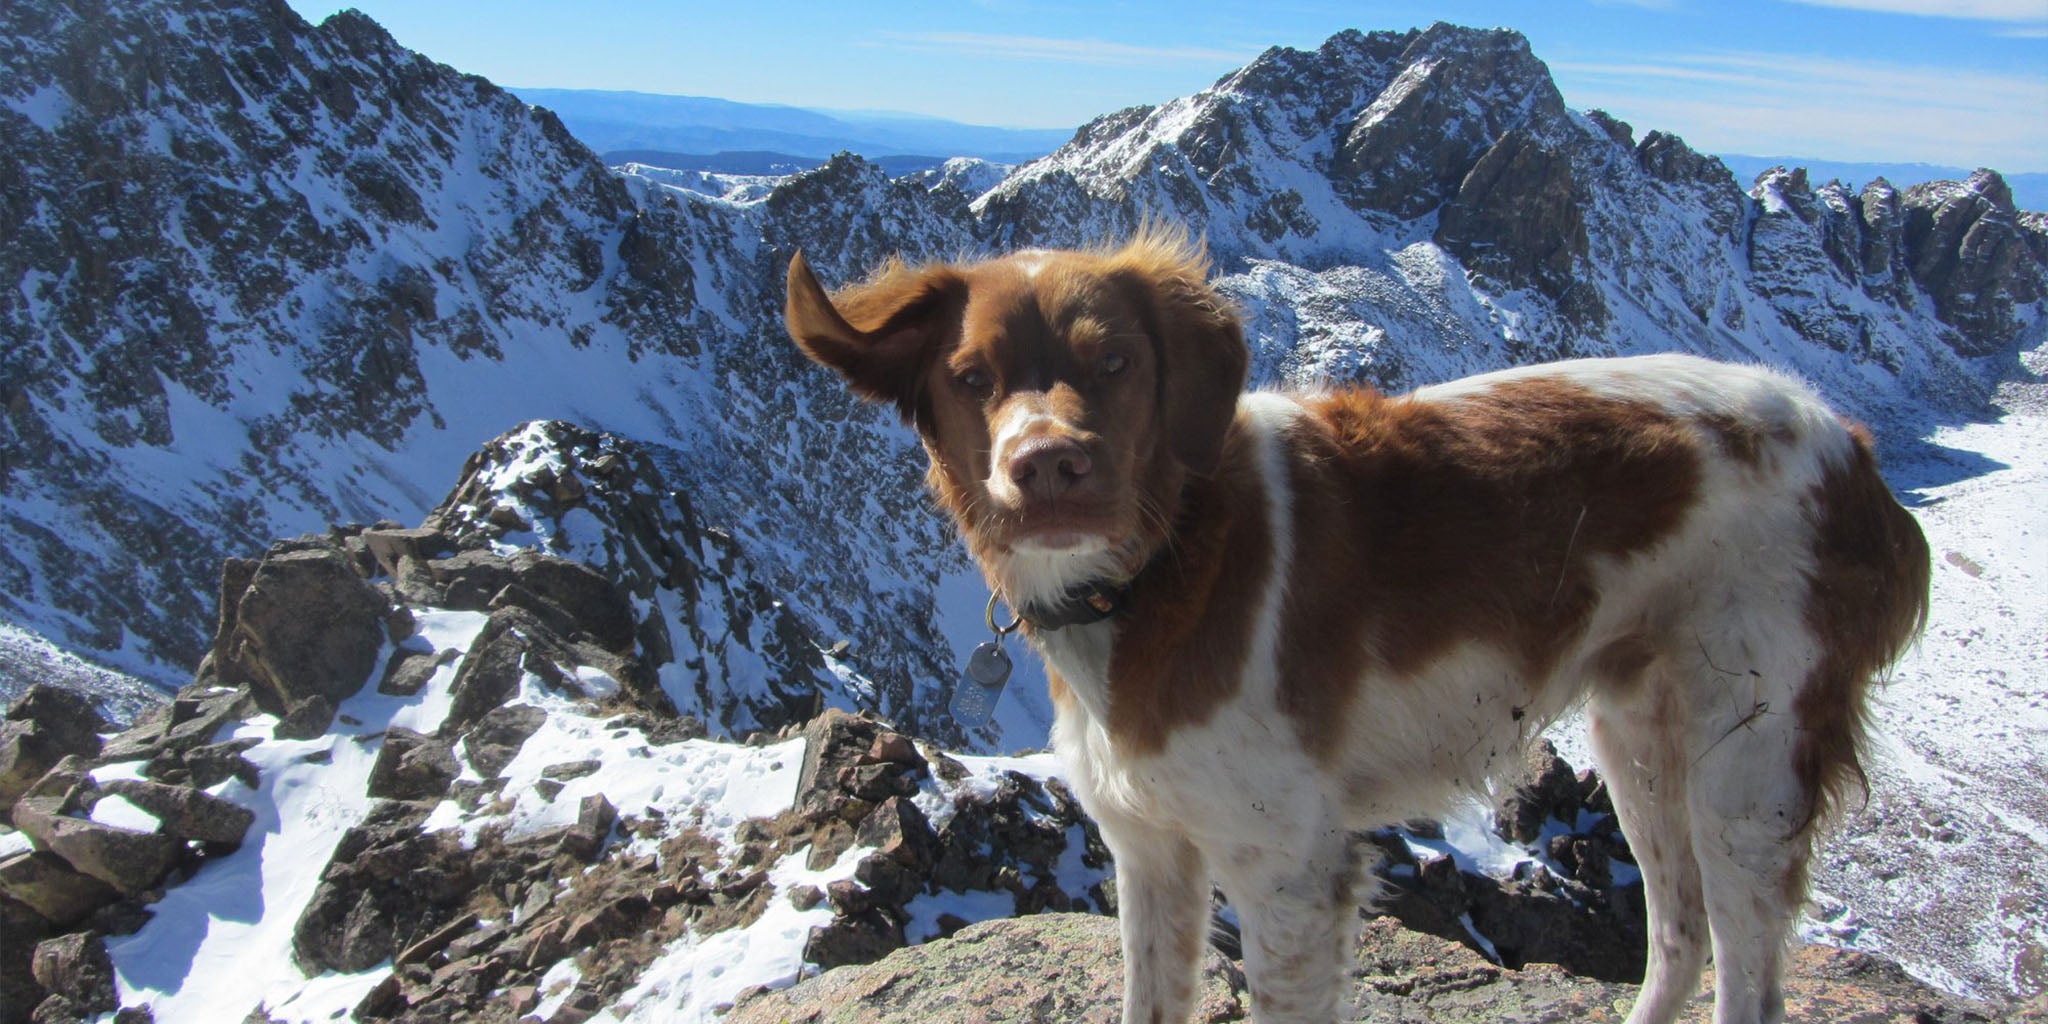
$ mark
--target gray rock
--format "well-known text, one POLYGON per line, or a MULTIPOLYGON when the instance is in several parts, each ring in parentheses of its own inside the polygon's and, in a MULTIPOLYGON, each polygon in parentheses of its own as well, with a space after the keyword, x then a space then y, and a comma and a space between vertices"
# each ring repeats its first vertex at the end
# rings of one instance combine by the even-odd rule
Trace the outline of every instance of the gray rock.
POLYGON ((1511 31, 1474 32, 1440 24, 1420 34, 1402 57, 1411 80, 1401 89, 1389 88, 1361 112, 1340 143, 1331 173, 1345 198, 1361 209, 1386 212, 1403 219, 1422 216, 1453 197, 1475 164, 1517 121, 1540 132, 1553 127, 1566 116, 1563 99, 1522 36, 1511 31), (1511 96, 1504 104, 1490 101, 1511 96))
POLYGON ((167 754, 181 755, 185 752, 214 743, 223 724, 243 718, 254 706, 253 695, 248 688, 231 688, 195 683, 184 690, 172 701, 142 716, 127 730, 107 741, 99 755, 100 761, 111 762, 151 758, 167 754))
POLYGON ((481 716, 475 727, 463 735, 462 743, 464 752, 472 767, 485 779, 496 777, 516 756, 526 740, 539 730, 546 719, 546 713, 540 708, 525 704, 512 704, 495 708, 481 716))
POLYGON ((314 738, 324 734, 333 723, 337 710, 333 702, 325 695, 315 694, 300 701, 283 715, 273 731, 275 738, 301 740, 314 738))
POLYGON ((124 895, 135 895, 156 886, 180 858, 184 845, 175 837, 159 833, 143 833, 64 815, 56 809, 62 804, 58 798, 29 796, 16 803, 16 826, 33 838, 39 847, 61 858, 79 872, 106 883, 124 895))
POLYGON ((368 796, 384 799, 416 801, 423 800, 437 801, 446 795, 450 785, 460 772, 449 741, 393 726, 385 731, 383 744, 373 765, 367 787, 368 796))
POLYGON ((1503 797, 1495 810, 1495 829, 1503 838, 1522 843, 1534 842, 1546 821, 1556 819, 1568 825, 1575 823, 1580 805, 1580 792, 1576 775, 1570 764, 1559 757, 1553 744, 1546 740, 1531 747, 1527 753, 1521 780, 1503 797))
POLYGON ((211 843, 240 845, 255 814, 246 808, 190 787, 165 785, 142 780, 114 779, 100 786, 101 793, 123 797, 159 819, 165 832, 180 838, 211 843))
POLYGON ((33 909, 0 891, 0 1024, 19 1024, 27 1019, 28 1013, 47 995, 47 991, 34 977, 30 967, 35 948, 51 929, 50 921, 33 909))
POLYGON ((98 935, 83 932, 68 934, 44 941, 37 946, 33 954, 32 971, 37 982, 53 993, 62 993, 85 1017, 113 1012, 119 1005, 114 982, 113 967, 103 941, 98 935))
POLYGON ((247 588, 229 597, 230 581, 244 575, 241 567, 224 573, 224 620, 230 602, 234 612, 216 641, 215 665, 223 683, 251 685, 268 707, 281 711, 295 708, 307 699, 319 695, 335 706, 354 694, 368 678, 385 638, 383 619, 389 603, 356 573, 344 555, 330 547, 270 554, 248 572, 247 588))
POLYGON ((4 721, 0 723, 0 814, 4 814, 24 792, 67 755, 93 756, 99 753, 103 744, 98 734, 111 727, 90 700, 71 691, 55 687, 38 685, 32 688, 9 708, 4 721))
POLYGON ((377 567, 386 575, 397 575, 400 558, 431 559, 449 552, 453 546, 449 537, 437 530, 418 528, 366 529, 360 536, 377 567))
POLYGON ((116 901, 122 895, 104 882, 78 871, 59 856, 40 850, 33 850, 0 859, 0 895, 13 900, 32 910, 44 920, 58 927, 70 927, 83 921, 100 908, 116 901))

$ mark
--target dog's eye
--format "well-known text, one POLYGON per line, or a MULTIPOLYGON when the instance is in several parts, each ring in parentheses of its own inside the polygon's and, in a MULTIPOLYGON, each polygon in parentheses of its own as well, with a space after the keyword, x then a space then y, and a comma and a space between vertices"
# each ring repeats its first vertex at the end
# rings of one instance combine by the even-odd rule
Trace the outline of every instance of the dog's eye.
POLYGON ((955 378, 957 384, 964 390, 977 395, 987 395, 992 389, 992 380, 987 371, 979 368, 971 368, 958 374, 955 378))
POLYGON ((1113 377, 1122 373, 1128 366, 1128 358, 1118 353, 1108 353, 1100 360, 1099 371, 1102 377, 1113 377))

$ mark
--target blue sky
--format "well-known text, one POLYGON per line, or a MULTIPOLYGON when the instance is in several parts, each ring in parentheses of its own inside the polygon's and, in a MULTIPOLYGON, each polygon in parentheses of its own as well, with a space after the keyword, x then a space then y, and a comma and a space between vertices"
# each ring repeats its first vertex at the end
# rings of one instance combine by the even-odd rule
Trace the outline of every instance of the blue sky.
POLYGON ((2048 0, 1595 0, 1410 2, 1282 0, 1246 5, 1194 0, 977 0, 973 2, 835 3, 480 0, 288 0, 302 15, 315 20, 352 5, 386 26, 401 42, 438 60, 509 86, 635 90, 833 109, 895 110, 1011 127, 1072 127, 1098 114, 1195 92, 1271 45, 1312 47, 1341 28, 1404 29, 1441 21, 1520 29, 1551 68, 1570 106, 1604 108, 1637 128, 1671 130, 1706 151, 1991 167, 2010 172, 2048 172, 2048 0))

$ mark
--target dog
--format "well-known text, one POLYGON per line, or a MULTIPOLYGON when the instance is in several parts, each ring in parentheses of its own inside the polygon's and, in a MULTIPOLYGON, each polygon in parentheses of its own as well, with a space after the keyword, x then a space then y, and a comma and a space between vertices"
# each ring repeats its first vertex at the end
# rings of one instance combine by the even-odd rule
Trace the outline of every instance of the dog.
POLYGON ((1268 1024, 1333 1021, 1357 924, 1354 831, 1429 815, 1507 771, 1546 724, 1580 705, 1646 888, 1649 966, 1628 1024, 1672 1022, 1713 956, 1717 1024, 1781 1021, 1784 959, 1819 825, 1860 782, 1867 689, 1924 626, 1929 569, 1925 539, 1879 475, 1867 432, 1838 418, 1805 385, 1773 372, 1678 355, 1572 361, 1497 372, 1388 397, 1370 389, 1242 394, 1249 359, 1239 316, 1209 284, 1207 254, 1183 233, 1149 228, 1122 245, 925 265, 891 261, 865 281, 828 295, 800 253, 789 264, 784 315, 790 336, 862 398, 894 406, 923 440, 930 488, 1045 661, 1056 716, 1052 744, 1115 859, 1128 1024, 1187 1020, 1215 881, 1237 910, 1255 1019, 1268 1024))

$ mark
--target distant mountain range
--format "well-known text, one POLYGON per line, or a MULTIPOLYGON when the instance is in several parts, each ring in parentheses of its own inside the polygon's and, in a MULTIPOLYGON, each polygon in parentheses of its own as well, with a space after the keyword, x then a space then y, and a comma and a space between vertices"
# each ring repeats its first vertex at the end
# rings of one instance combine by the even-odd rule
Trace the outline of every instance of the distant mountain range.
MULTIPOLYGON (((787 174, 816 167, 835 152, 852 151, 872 160, 893 176, 933 169, 950 156, 977 157, 1000 163, 1024 163, 1052 152, 1072 138, 1072 130, 995 128, 900 112, 847 112, 739 102, 715 98, 594 90, 520 88, 512 91, 522 99, 555 112, 574 135, 614 166, 630 163, 729 174, 787 174)), ((1745 188, 1772 167, 1805 167, 1812 182, 1839 180, 1855 189, 1882 177, 1898 189, 1933 181, 1966 179, 1974 168, 1916 163, 1877 163, 1832 161, 1800 156, 1765 156, 1725 153, 1718 156, 1745 188)), ((2048 211, 2048 173, 2005 173, 2017 208, 2048 211)))
MULTIPOLYGON (((1973 168, 1915 163, 1865 163, 1818 160, 1804 157, 1719 154, 1722 160, 1741 182, 1746 184, 1773 167, 1805 167, 1809 181, 1820 183, 1838 179, 1853 188, 1858 188, 1881 176, 1898 188, 1934 181, 1967 179, 1973 168)), ((2004 179, 2011 190, 2015 206, 2023 210, 2048 211, 2048 173, 2003 173, 2004 179)))
MULTIPOLYGON (((511 90, 521 99, 554 112, 580 141, 599 153, 632 150, 684 154, 767 153, 812 158, 811 165, 838 152, 851 151, 870 158, 897 156, 976 157, 1002 163, 1022 163, 1053 151, 1072 137, 1073 129, 1022 129, 981 126, 898 112, 827 111, 698 97, 592 90, 521 88, 511 90)), ((739 173, 761 173, 747 167, 685 167, 739 173)))

